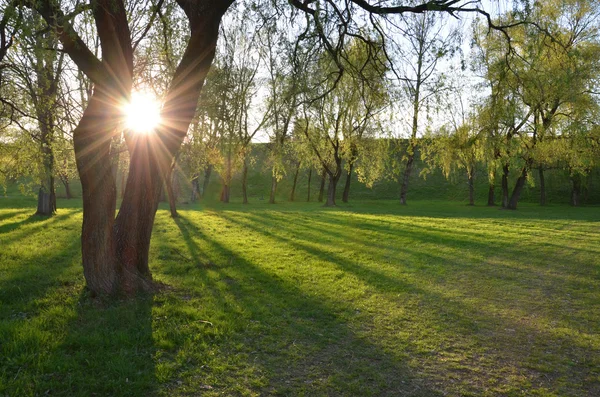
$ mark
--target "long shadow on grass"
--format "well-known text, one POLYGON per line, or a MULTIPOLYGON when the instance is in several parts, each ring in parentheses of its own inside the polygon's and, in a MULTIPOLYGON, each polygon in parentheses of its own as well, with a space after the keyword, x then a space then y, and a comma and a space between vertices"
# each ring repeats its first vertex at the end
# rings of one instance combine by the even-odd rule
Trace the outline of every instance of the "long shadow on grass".
MULTIPOLYGON (((589 351, 589 341, 580 344, 570 335, 575 335, 573 328, 570 333, 561 335, 553 334, 525 322, 516 322, 505 316, 499 317, 488 314, 483 309, 464 302, 460 296, 453 296, 456 291, 449 290, 447 295, 441 293, 441 290, 423 289, 420 285, 408 284, 398 277, 391 277, 380 271, 359 264, 331 252, 326 252, 306 242, 320 240, 313 234, 307 234, 296 227, 290 227, 291 220, 274 222, 274 219, 264 220, 270 216, 264 212, 259 215, 246 215, 253 220, 248 221, 224 213, 220 215, 229 221, 306 252, 315 257, 328 261, 360 278, 384 293, 408 292, 422 296, 426 313, 433 313, 438 319, 433 328, 444 329, 465 337, 473 335, 487 346, 495 346, 494 339, 500 339, 510 348, 503 352, 502 356, 508 356, 510 361, 519 366, 527 365, 526 361, 529 355, 535 356, 542 347, 552 350, 554 346, 570 346, 568 357, 560 357, 577 363, 578 357, 593 357, 589 351), (521 340, 524 344, 516 351, 511 345, 513 340, 521 340), (262 223, 274 227, 277 233, 266 231, 264 227, 257 226, 262 223), (513 329, 517 334, 506 333, 505 328, 513 329), (295 237, 294 239, 281 236, 282 232, 295 237)), ((482 274, 481 270, 467 266, 443 257, 402 247, 400 251, 416 255, 434 267, 441 263, 460 272, 472 273, 474 279, 498 278, 504 276, 500 270, 495 274, 482 274)), ((590 380, 593 376, 588 363, 572 364, 570 368, 555 369, 558 373, 551 371, 553 380, 532 372, 533 380, 542 385, 550 383, 558 387, 555 376, 561 376, 565 370, 570 377, 590 380)), ((462 246, 462 241, 454 241, 449 237, 442 239, 435 237, 437 243, 462 246)), ((422 232, 416 234, 413 231, 412 238, 416 241, 429 238, 422 232)), ((530 308, 522 307, 527 315, 532 314, 535 318, 535 312, 529 313, 530 308)), ((595 390, 593 383, 587 385, 584 390, 595 390)), ((522 280, 524 289, 527 285, 527 280, 522 280)), ((552 281, 550 285, 555 285, 558 281, 552 281)), ((589 333, 589 329, 580 330, 589 333)), ((326 234, 332 229, 328 228, 326 234)), ((435 273, 429 275, 436 277, 435 273)))
POLYGON ((153 356, 154 352, 151 314, 153 297, 147 297, 128 302, 99 303, 90 300, 83 286, 80 249, 80 223, 70 219, 77 211, 38 221, 40 225, 5 232, 2 245, 0 271, 0 395, 128 396, 147 396, 155 393, 156 385, 153 356), (44 239, 52 239, 53 249, 46 249, 49 241, 44 239))
MULTIPOLYGON (((260 370, 269 380, 269 385, 259 391, 263 393, 290 395, 394 395, 433 396, 442 394, 429 387, 427 380, 411 369, 403 359, 383 351, 380 347, 358 334, 347 325, 346 318, 354 316, 354 309, 349 307, 334 307, 332 303, 318 296, 310 296, 291 282, 266 271, 240 256, 233 250, 205 234, 182 213, 179 218, 175 221, 192 256, 200 255, 201 250, 193 238, 202 238, 210 247, 213 264, 211 270, 219 273, 222 279, 229 280, 225 292, 222 285, 217 286, 212 278, 204 277, 203 282, 213 295, 227 294, 235 297, 250 325, 232 338, 243 344, 245 351, 249 351, 253 359, 248 365, 259 366, 260 370)), ((223 346, 224 353, 233 347, 223 346)), ((196 274, 202 275, 205 269, 201 269, 196 274)), ((225 312, 232 309, 224 307, 225 312)))

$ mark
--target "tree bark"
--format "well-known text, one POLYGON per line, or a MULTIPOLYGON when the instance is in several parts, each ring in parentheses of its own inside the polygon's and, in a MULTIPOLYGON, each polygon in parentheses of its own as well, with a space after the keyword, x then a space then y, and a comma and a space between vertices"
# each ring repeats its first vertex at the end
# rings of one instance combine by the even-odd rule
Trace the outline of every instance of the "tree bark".
POLYGON ((270 192, 269 203, 271 204, 275 204, 275 197, 276 193, 277 185, 278 184, 277 179, 275 175, 273 175, 272 178, 271 188, 270 192))
POLYGON ((503 167, 502 182, 502 208, 508 208, 509 204, 509 193, 508 182, 509 168, 508 164, 504 164, 503 167))
POLYGON ((516 184, 508 204, 507 209, 516 210, 517 208, 518 201, 523 190, 526 181, 527 175, 527 167, 523 167, 521 174, 517 180, 516 184))
POLYGON ((307 202, 310 202, 311 192, 311 182, 312 172, 312 168, 309 168, 308 178, 307 195, 307 202))
POLYGON ((323 202, 324 188, 327 174, 324 168, 321 175, 320 189, 319 191, 318 202, 323 202))
POLYGON ((544 171, 543 167, 539 166, 538 170, 540 182, 540 205, 545 207, 546 203, 546 193, 545 180, 544 171))
POLYGON ((248 204, 247 185, 247 180, 248 166, 246 158, 244 157, 243 163, 242 178, 242 186, 243 204, 248 204))
POLYGON ((292 188, 290 194, 290 201, 292 201, 293 202, 295 198, 295 192, 298 178, 300 166, 300 162, 298 162, 296 168, 293 180, 293 183, 292 188))
POLYGON ((346 176, 346 179, 343 193, 342 200, 345 203, 347 203, 349 199, 349 195, 351 180, 352 173, 354 162, 349 163, 349 169, 346 176))

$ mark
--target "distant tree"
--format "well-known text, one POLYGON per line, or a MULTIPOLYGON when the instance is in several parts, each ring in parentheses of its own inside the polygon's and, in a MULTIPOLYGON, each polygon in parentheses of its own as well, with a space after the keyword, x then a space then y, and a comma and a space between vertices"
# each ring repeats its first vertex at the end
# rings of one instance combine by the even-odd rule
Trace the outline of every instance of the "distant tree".
POLYGON ((404 23, 401 28, 404 40, 409 44, 399 48, 400 60, 407 70, 400 72, 398 76, 404 89, 406 97, 411 104, 410 134, 407 145, 404 149, 402 174, 398 178, 400 182, 400 203, 406 206, 409 182, 413 166, 418 132, 423 130, 423 123, 420 118, 424 110, 437 100, 438 96, 442 95, 446 87, 444 74, 438 70, 438 66, 442 59, 451 57, 456 51, 459 40, 458 29, 454 29, 446 24, 444 19, 438 14, 429 13, 425 14, 410 14, 402 18, 404 23))

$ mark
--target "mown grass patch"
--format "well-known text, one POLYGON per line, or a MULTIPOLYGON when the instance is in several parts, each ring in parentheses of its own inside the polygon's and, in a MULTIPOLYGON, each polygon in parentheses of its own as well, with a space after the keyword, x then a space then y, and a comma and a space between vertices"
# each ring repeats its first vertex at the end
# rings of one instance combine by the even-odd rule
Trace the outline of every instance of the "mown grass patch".
POLYGON ((404 208, 393 202, 363 202, 330 209, 310 204, 182 206, 179 219, 171 219, 166 210, 159 210, 153 235, 151 265, 155 278, 169 287, 154 295, 127 302, 96 302, 87 297, 81 272, 79 242, 81 211, 74 205, 49 219, 31 217, 32 210, 16 205, 0 210, 0 395, 286 395, 503 396, 507 395, 600 396, 600 213, 597 208, 541 207, 525 205, 517 212, 440 202, 416 202, 404 208))

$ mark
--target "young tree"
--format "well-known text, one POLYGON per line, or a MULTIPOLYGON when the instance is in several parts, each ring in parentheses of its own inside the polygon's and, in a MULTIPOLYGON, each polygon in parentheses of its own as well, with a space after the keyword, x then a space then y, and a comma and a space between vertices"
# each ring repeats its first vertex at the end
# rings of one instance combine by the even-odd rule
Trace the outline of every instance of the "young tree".
POLYGON ((406 25, 402 30, 408 45, 406 50, 399 49, 400 59, 407 69, 399 78, 411 105, 410 133, 404 157, 404 168, 400 179, 400 203, 406 206, 409 182, 414 162, 418 131, 423 130, 420 115, 426 106, 435 101, 437 96, 441 95, 445 89, 444 75, 437 70, 438 65, 444 58, 451 57, 456 50, 459 30, 449 27, 440 15, 430 13, 426 14, 413 14, 402 17, 406 25))

